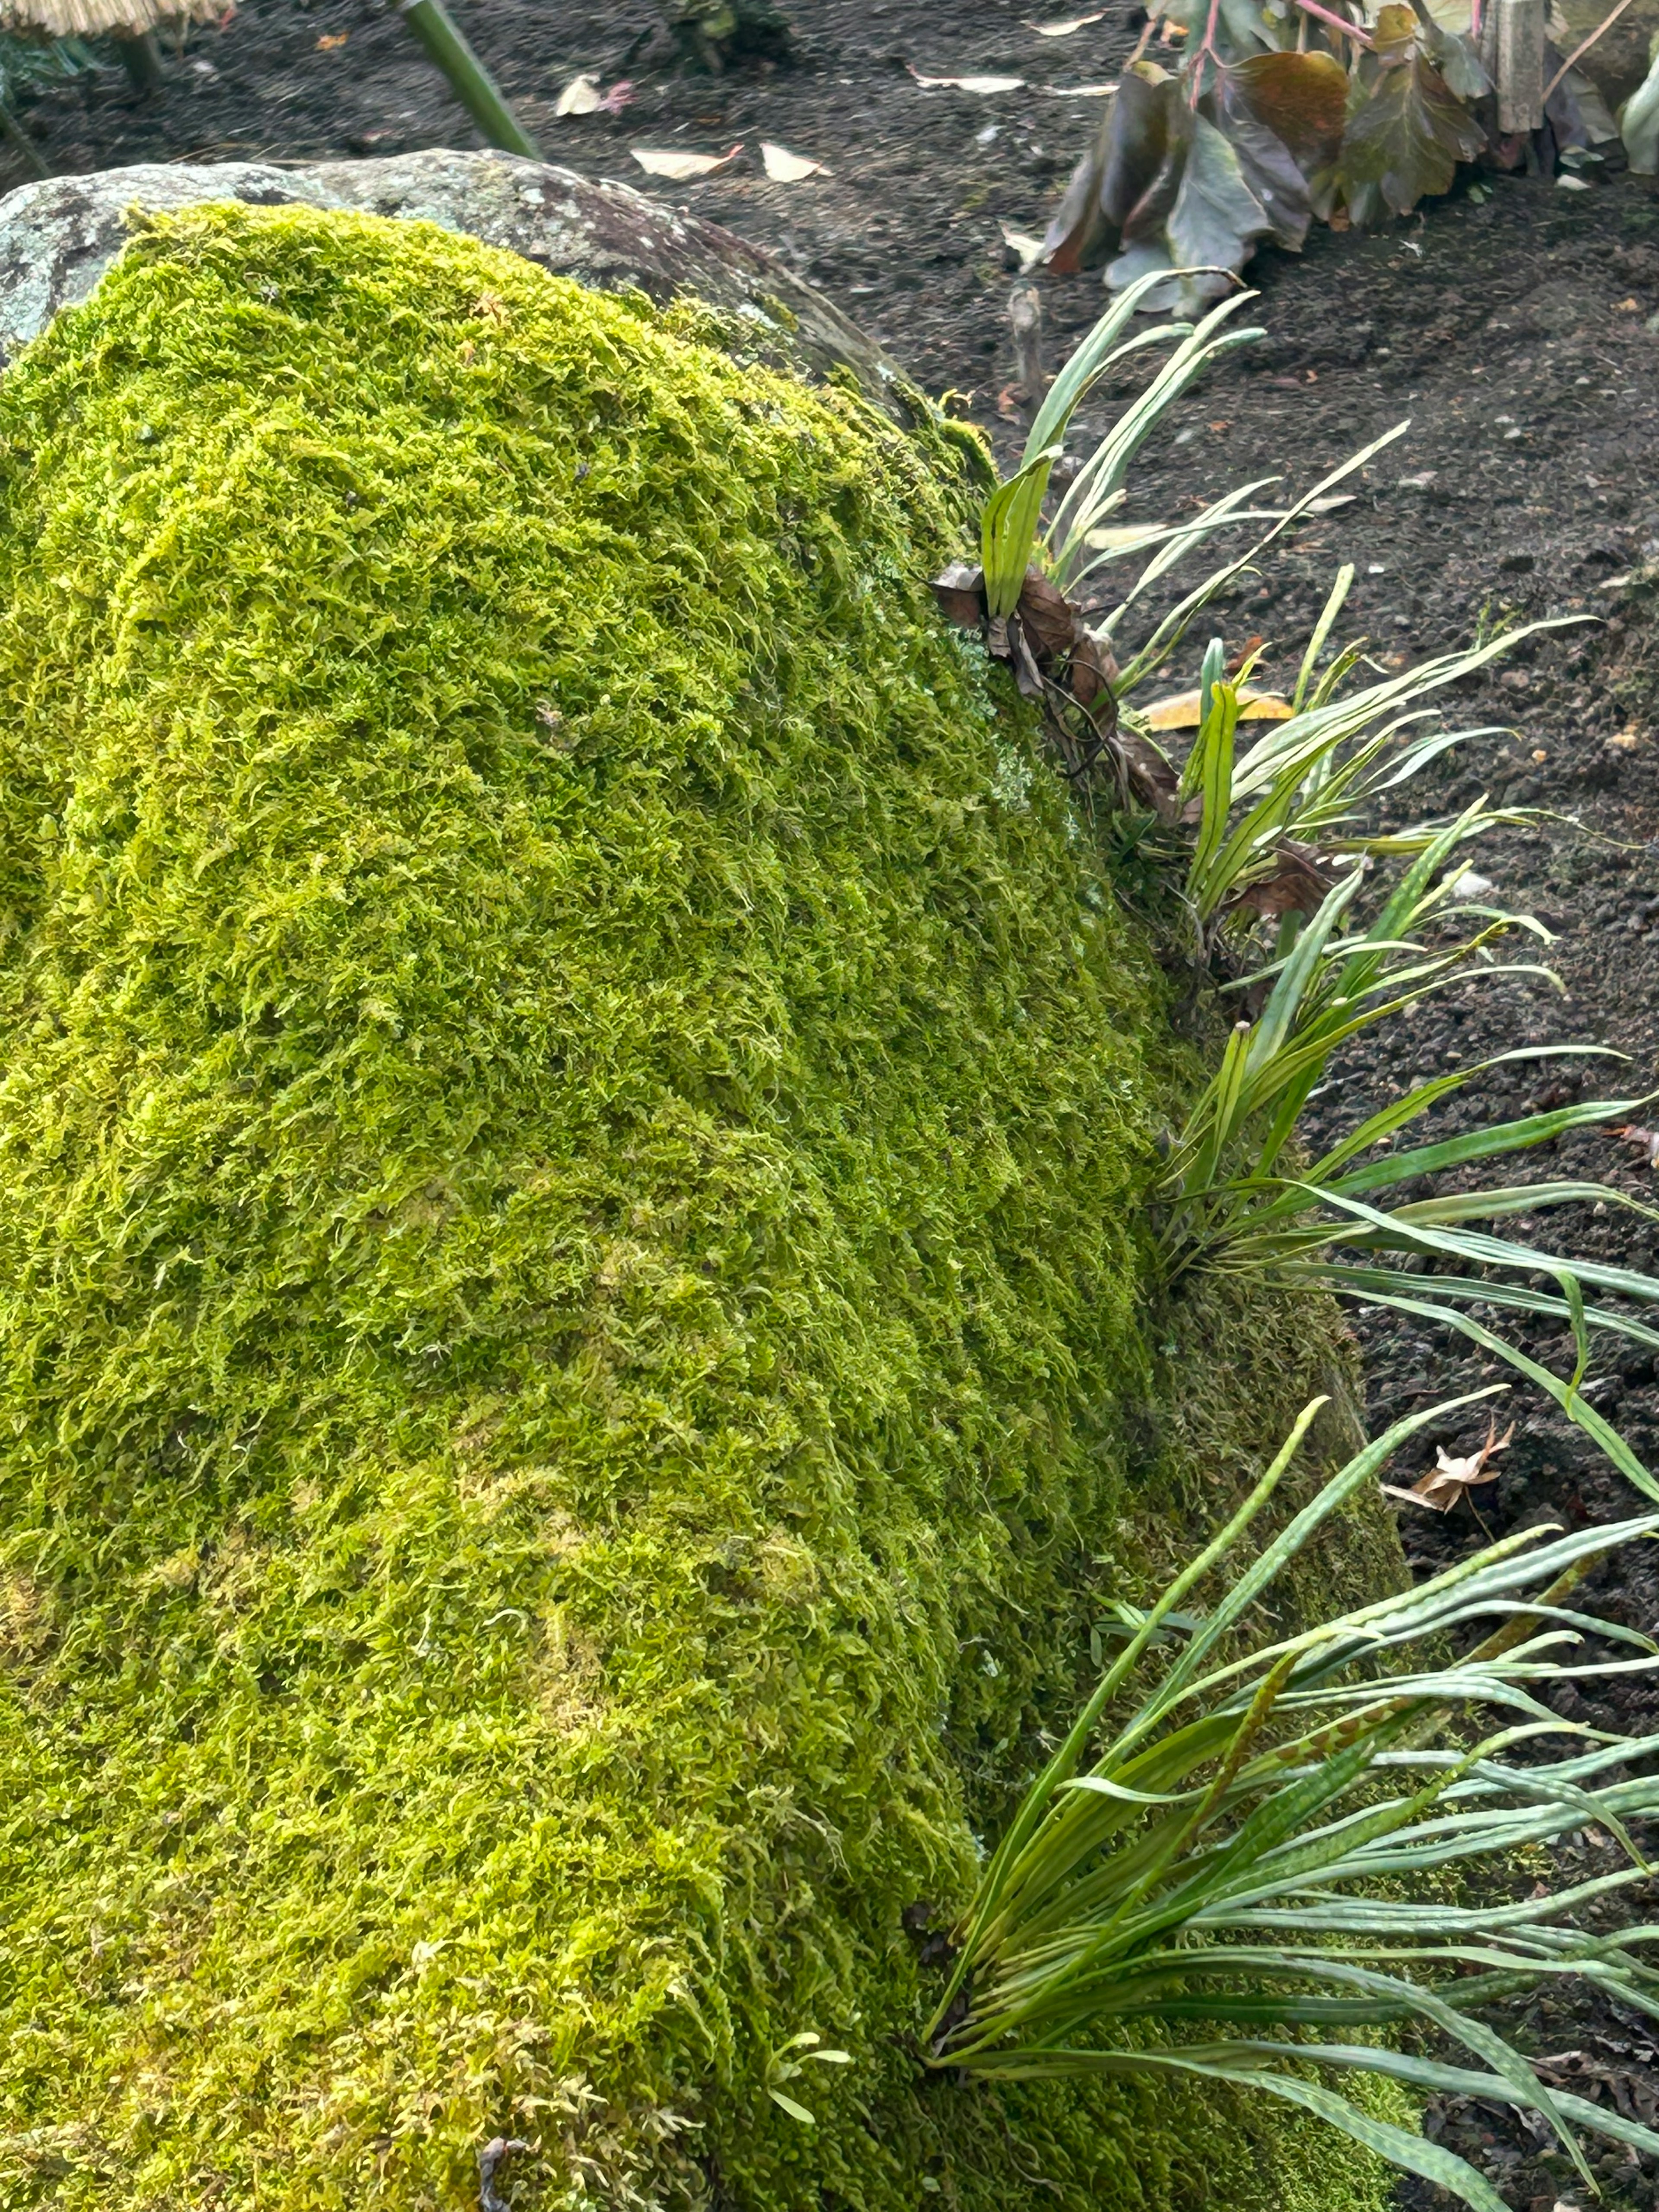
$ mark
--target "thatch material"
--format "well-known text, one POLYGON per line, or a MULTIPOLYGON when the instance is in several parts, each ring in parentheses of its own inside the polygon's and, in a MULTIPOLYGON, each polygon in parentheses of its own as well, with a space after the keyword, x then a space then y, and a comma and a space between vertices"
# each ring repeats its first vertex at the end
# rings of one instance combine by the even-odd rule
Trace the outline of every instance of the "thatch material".
POLYGON ((227 13, 223 0, 0 0, 0 30, 11 34, 50 38, 92 37, 115 33, 143 33, 172 21, 219 20, 227 13))

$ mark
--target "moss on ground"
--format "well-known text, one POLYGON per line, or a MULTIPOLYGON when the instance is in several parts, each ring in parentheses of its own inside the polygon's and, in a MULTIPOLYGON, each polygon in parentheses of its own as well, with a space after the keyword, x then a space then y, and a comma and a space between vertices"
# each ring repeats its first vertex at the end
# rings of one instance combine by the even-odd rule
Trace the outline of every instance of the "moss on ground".
MULTIPOLYGON (((738 370, 687 329, 431 228, 241 207, 162 222, 0 382, 0 1789, 4 1804, 0 2203, 404 2212, 476 2203, 476 2148, 500 2131, 536 2145, 504 2171, 514 2201, 908 2212, 919 2203, 1351 2212, 1383 2201, 1375 2169, 1318 2127, 1228 2100, 1129 2088, 988 2094, 919 2079, 907 2048, 930 1986, 902 1917, 916 1900, 961 1899, 973 1850, 1084 1676, 1100 1597, 1139 1587, 1215 1515, 1339 1350, 1319 1312, 1220 1295, 1147 1333, 1138 1212, 1177 1065, 1149 949, 1109 895, 1022 721, 921 586, 961 531, 948 448, 906 439, 851 395, 738 370), (808 2028, 854 2057, 792 2087, 819 2115, 808 2130, 767 2097, 769 2057, 808 2028)), ((1394 1566, 1376 1523, 1352 1522, 1325 1584, 1394 1566)))

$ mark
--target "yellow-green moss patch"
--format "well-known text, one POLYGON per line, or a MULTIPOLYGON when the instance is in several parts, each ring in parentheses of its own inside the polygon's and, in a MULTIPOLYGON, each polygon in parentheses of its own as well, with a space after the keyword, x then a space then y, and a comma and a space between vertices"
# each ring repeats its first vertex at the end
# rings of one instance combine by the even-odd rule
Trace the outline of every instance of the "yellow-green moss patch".
POLYGON ((1175 1542, 1164 1508, 1219 1511, 1284 1399, 1324 1356, 1316 1325, 1282 1322, 1239 1406, 1195 1416, 1177 1357, 1142 1339, 1136 1227, 1167 1048, 1157 975, 972 648, 936 620, 921 581, 958 541, 949 466, 848 396, 742 371, 662 321, 424 227, 239 207, 161 222, 0 382, 0 1780, 4 1810, 0 2202, 107 2211, 459 2208, 476 2202, 476 2148, 499 2131, 538 2147, 507 2170, 518 2201, 795 2208, 1284 2206, 1338 2212, 1381 2201, 1375 2173, 1317 2130, 1199 2100, 1063 2091, 996 2104, 918 2076, 906 2045, 923 1989, 904 1908, 962 1895, 973 1848, 1082 1676, 1097 1596, 1175 1542), (794 2088, 819 2115, 809 2130, 768 2100, 768 2056, 806 2028, 854 2055, 794 2088))

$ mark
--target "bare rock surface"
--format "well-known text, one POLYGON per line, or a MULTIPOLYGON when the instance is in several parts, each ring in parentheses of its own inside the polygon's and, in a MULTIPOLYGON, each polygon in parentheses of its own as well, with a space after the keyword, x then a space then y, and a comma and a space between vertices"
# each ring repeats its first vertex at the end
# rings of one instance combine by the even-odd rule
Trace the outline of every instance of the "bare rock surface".
POLYGON ((623 186, 508 155, 434 149, 392 157, 289 165, 258 163, 147 165, 33 182, 0 199, 0 359, 9 360, 61 310, 86 300, 126 242, 132 210, 159 213, 218 200, 356 210, 395 218, 425 221, 502 248, 594 289, 636 288, 659 302, 687 294, 741 319, 744 351, 819 376, 837 367, 851 371, 873 398, 893 405, 896 373, 876 345, 824 297, 769 254, 725 229, 623 186))

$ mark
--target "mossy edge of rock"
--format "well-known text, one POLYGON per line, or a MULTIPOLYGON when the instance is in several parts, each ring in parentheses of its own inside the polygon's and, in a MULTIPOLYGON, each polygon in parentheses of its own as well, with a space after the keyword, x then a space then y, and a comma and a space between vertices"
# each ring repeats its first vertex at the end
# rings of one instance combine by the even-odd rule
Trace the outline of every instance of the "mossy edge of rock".
MULTIPOLYGON (((1216 1291, 1148 1345, 1138 1223, 1155 1127, 1184 1079, 1149 946, 1118 908, 1018 710, 921 588, 961 531, 948 464, 851 396, 738 369, 696 342, 696 317, 599 298, 465 240, 378 219, 236 207, 165 219, 0 382, 0 1494, 4 1508, 0 1766, 9 1822, 0 2202, 81 2207, 458 2208, 476 2200, 475 2149, 499 2130, 540 2146, 510 2174, 519 2204, 659 2200, 757 2207, 1064 2204, 1355 2212, 1383 2201, 1376 2169, 1325 2130, 1228 2097, 1068 2088, 995 2100, 918 2079, 906 2049, 926 1995, 902 1910, 963 1893, 971 1820, 991 1829, 1086 1674, 1089 1620, 1215 1517, 1339 1352, 1321 1309, 1216 1291), (796 2088, 818 2117, 808 2130, 768 2100, 768 2057, 806 2028, 854 2054, 796 2088)), ((1308 1594, 1389 1568, 1382 1524, 1359 1518, 1308 1594)))

